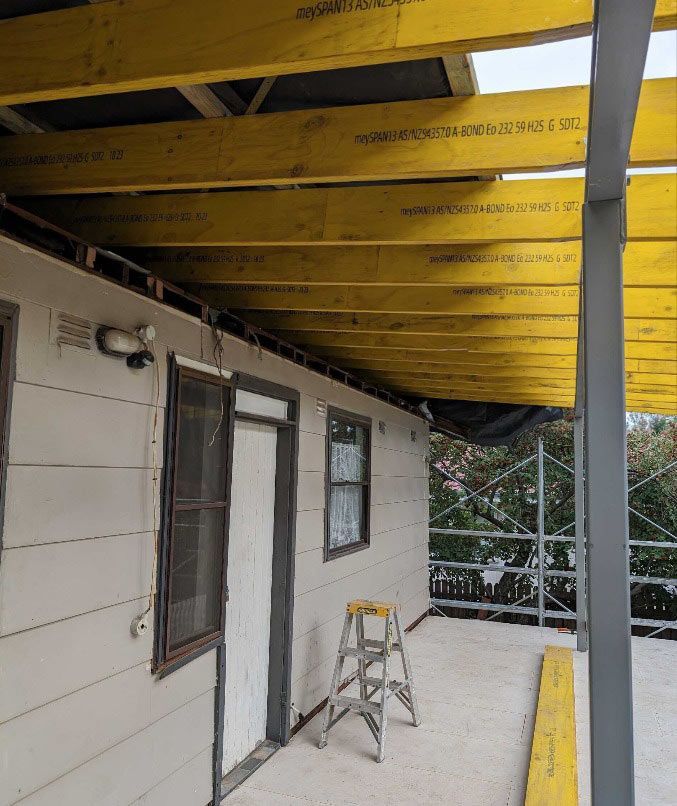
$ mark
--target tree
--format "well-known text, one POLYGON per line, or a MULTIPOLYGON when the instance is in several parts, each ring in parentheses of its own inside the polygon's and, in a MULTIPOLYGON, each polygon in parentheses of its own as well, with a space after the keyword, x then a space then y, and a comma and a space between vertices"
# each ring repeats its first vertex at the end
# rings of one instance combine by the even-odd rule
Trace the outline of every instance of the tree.
MULTIPOLYGON (((524 436, 511 448, 482 448, 436 434, 431 437, 431 464, 453 477, 445 478, 432 468, 430 482, 432 527, 482 531, 520 532, 537 530, 537 461, 526 461, 536 453, 539 436, 544 440, 544 452, 573 469, 573 415, 568 415, 563 420, 538 427, 524 436), (488 503, 475 496, 459 507, 459 502, 469 494, 467 488, 478 490, 486 485, 482 495, 488 503), (491 481, 521 462, 526 463, 498 483, 491 481)), ((628 475, 630 488, 677 459, 677 418, 651 417, 629 419, 628 446, 628 475)), ((431 535, 430 549, 431 559, 536 567, 536 541, 431 535)), ((630 507, 672 533, 677 533, 677 467, 630 491, 630 507)), ((564 528, 564 534, 573 535, 574 507, 574 475, 551 460, 546 460, 544 470, 545 500, 545 533, 553 534, 564 528)), ((631 551, 631 573, 640 576, 677 577, 677 551, 633 547, 631 551)), ((632 586, 633 614, 641 615, 665 608, 668 614, 660 618, 675 618, 677 614, 675 591, 671 588, 639 583, 632 586)), ((494 587, 493 601, 506 603, 536 592, 532 578, 504 573, 494 587)), ((576 567, 572 543, 547 542, 545 568, 571 571, 576 567)), ((575 578, 553 577, 547 580, 546 589, 571 608, 575 600, 575 578)), ((630 517, 631 538, 641 540, 671 540, 667 535, 631 512, 630 517)), ((481 584, 485 578, 481 571, 434 568, 433 573, 451 579, 469 579, 481 584)))

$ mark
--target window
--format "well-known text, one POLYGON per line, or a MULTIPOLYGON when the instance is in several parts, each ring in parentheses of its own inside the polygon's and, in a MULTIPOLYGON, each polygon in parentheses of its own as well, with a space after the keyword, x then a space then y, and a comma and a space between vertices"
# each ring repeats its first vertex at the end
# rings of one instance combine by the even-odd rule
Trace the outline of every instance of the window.
POLYGON ((369 546, 370 468, 370 421, 330 409, 328 419, 327 486, 325 554, 326 560, 369 546))
POLYGON ((225 562, 227 557, 229 422, 230 387, 216 376, 208 375, 174 364, 168 409, 167 466, 164 482, 165 497, 158 604, 158 640, 156 648, 156 666, 162 666, 211 644, 223 635, 225 562))

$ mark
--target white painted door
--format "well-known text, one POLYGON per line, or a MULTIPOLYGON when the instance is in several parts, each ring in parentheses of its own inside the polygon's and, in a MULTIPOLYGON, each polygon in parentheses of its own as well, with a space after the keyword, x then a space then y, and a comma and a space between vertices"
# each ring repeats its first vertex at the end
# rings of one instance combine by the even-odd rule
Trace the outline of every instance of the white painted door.
POLYGON ((251 753, 266 736, 272 571, 277 428, 236 420, 233 453, 232 484, 227 577, 230 597, 226 612, 225 638, 226 650, 225 713, 223 751, 223 775, 227 773, 251 753))

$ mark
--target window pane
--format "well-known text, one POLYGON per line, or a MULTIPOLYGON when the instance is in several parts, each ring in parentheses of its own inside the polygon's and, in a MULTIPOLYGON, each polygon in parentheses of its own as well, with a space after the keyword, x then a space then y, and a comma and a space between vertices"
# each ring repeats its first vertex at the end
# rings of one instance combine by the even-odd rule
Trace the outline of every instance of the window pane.
POLYGON ((352 423, 332 419, 330 423, 331 433, 331 482, 343 481, 358 482, 367 481, 367 470, 369 443, 368 438, 368 431, 365 427, 352 423))
POLYGON ((186 376, 181 378, 180 389, 180 406, 177 435, 178 443, 175 490, 176 502, 180 504, 220 501, 224 501, 226 494, 226 456, 228 389, 223 388, 224 408, 224 418, 214 437, 221 415, 221 390, 218 384, 186 376))
POLYGON ((362 486, 339 486, 331 488, 330 499, 329 528, 329 549, 334 549, 362 541, 364 534, 364 492, 362 486))
POLYGON ((220 624, 224 521, 225 511, 222 507, 204 510, 176 511, 172 545, 170 575, 169 628, 169 650, 172 651, 219 630, 220 624))

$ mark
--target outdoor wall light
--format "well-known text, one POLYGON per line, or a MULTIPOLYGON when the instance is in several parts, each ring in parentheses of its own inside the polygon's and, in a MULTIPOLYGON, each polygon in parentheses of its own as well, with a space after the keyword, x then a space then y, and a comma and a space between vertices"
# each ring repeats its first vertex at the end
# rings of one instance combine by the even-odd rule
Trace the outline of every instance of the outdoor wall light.
POLYGON ((106 355, 117 358, 126 358, 127 366, 134 369, 141 369, 154 363, 154 354, 146 347, 146 342, 151 341, 155 338, 155 329, 150 325, 139 328, 136 332, 132 333, 111 327, 103 326, 98 329, 96 335, 96 340, 99 350, 106 355))

